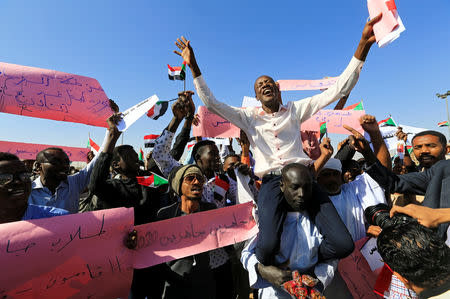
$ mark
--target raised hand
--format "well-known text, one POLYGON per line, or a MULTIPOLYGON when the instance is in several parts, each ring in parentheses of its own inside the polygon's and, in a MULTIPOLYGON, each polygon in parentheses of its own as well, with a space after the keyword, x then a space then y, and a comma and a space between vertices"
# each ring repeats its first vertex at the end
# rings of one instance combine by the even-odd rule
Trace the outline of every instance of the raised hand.
POLYGON ((179 37, 175 43, 175 44, 179 49, 181 51, 174 51, 174 53, 182 57, 183 59, 187 64, 190 68, 192 72, 193 78, 195 78, 201 75, 200 69, 199 68, 197 64, 193 49, 192 48, 190 44, 190 41, 188 40, 183 36, 181 36, 181 40, 179 37))
POLYGON ((381 20, 382 16, 382 12, 379 15, 366 23, 362 33, 362 36, 356 51, 355 52, 354 57, 364 62, 372 45, 376 40, 373 30, 373 28, 374 24, 381 20))
POLYGON ((359 120, 361 125, 364 130, 365 131, 369 133, 369 134, 378 132, 380 131, 379 128, 376 118, 373 116, 368 114, 364 114, 366 115, 361 116, 359 120))
POLYGON ((363 153, 371 152, 370 145, 369 147, 369 143, 362 135, 362 134, 357 131, 353 128, 349 126, 344 124, 343 127, 350 132, 353 134, 349 136, 349 143, 350 147, 351 147, 357 151, 363 153))
POLYGON ((178 99, 172 106, 172 111, 175 118, 180 121, 187 115, 187 111, 188 111, 187 107, 184 103, 182 99, 178 99))
POLYGON ((334 151, 334 150, 331 144, 330 138, 326 137, 324 137, 320 145, 320 147, 321 155, 322 155, 329 158, 331 157, 334 151))
POLYGON ((192 95, 195 93, 192 91, 186 91, 178 93, 179 99, 183 104, 186 108, 187 112, 187 116, 191 116, 193 117, 195 113, 195 105, 192 99, 192 95))
POLYGON ((395 135, 396 136, 398 140, 404 140, 402 141, 407 142, 407 138, 408 138, 407 134, 402 131, 402 127, 398 127, 397 130, 397 131, 395 135))
POLYGON ((362 33, 362 37, 361 39, 371 44, 373 44, 376 40, 373 30, 373 26, 379 21, 380 21, 382 17, 382 13, 380 13, 380 14, 366 23, 362 33))
POLYGON ((111 137, 119 137, 121 134, 117 127, 118 124, 122 118, 122 113, 118 112, 113 114, 107 119, 108 129, 111 135, 113 136, 111 137))

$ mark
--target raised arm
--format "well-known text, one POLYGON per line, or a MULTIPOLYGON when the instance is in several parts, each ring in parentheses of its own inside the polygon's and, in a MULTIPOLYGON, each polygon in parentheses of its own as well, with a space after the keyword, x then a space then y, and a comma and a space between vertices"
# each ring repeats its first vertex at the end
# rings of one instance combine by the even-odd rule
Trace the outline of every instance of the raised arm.
POLYGON ((172 105, 173 118, 169 124, 163 132, 155 141, 155 146, 153 151, 152 156, 159 169, 160 169, 164 176, 168 177, 173 168, 178 166, 181 164, 174 159, 170 152, 171 147, 174 134, 183 118, 187 115, 187 110, 186 106, 183 102, 183 99, 179 99, 176 103, 172 105))
POLYGON ((391 160, 389 152, 385 143, 383 139, 376 119, 374 116, 366 114, 360 117, 360 123, 363 129, 369 134, 371 142, 372 142, 373 150, 377 158, 383 166, 390 170, 392 169, 391 160))
POLYGON ((243 109, 230 106, 217 100, 209 89, 202 75, 189 40, 186 40, 183 36, 175 42, 180 51, 174 51, 177 55, 181 56, 186 63, 190 68, 194 79, 194 83, 198 95, 207 108, 212 112, 216 114, 245 130, 247 128, 248 122, 247 118, 243 109))
POLYGON ((180 160, 180 159, 183 154, 185 147, 189 140, 190 136, 190 132, 194 117, 195 111, 195 106, 192 100, 193 91, 185 91, 187 92, 182 92, 178 94, 178 95, 186 109, 185 121, 183 126, 180 132, 177 136, 170 152, 172 156, 176 161, 180 160))
POLYGON ((345 70, 339 77, 336 83, 329 87, 327 90, 320 94, 295 102, 296 109, 301 121, 305 121, 318 111, 335 101, 348 95, 358 81, 360 71, 366 58, 371 46, 375 41, 375 37, 373 31, 373 25, 380 20, 382 15, 380 15, 366 23, 358 46, 354 56, 345 70))

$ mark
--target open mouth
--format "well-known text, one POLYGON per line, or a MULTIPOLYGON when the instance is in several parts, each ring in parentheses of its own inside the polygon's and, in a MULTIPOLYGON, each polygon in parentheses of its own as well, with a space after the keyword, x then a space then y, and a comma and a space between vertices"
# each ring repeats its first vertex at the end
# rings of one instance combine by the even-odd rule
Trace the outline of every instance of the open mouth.
POLYGON ((263 91, 263 95, 268 96, 272 95, 273 94, 271 88, 265 88, 263 91))

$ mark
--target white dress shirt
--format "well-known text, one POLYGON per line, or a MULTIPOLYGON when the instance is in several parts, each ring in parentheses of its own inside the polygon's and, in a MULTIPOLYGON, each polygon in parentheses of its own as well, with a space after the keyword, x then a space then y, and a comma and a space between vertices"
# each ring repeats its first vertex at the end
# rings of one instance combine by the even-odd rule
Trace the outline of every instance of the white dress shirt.
POLYGON ((296 162, 308 165, 311 161, 308 156, 303 152, 302 141, 300 137, 300 125, 318 111, 331 103, 348 94, 357 82, 363 62, 353 57, 348 65, 335 84, 320 94, 293 102, 289 102, 285 105, 281 105, 278 112, 271 114, 265 113, 261 107, 253 107, 241 108, 233 107, 218 101, 211 92, 202 76, 194 78, 194 84, 198 95, 209 110, 234 124, 245 132, 254 150, 255 167, 254 171, 256 175, 260 177, 272 171, 279 171, 285 165, 296 162))
POLYGON ((355 242, 366 236, 366 223, 364 213, 364 211, 367 207, 376 205, 382 203, 386 204, 384 191, 366 172, 360 175, 353 181, 342 185, 340 194, 329 196, 340 217, 346 226, 355 242))
MULTIPOLYGON (((280 242, 280 249, 275 258, 277 264, 281 264, 288 261, 288 266, 290 270, 297 270, 302 274, 307 271, 313 270, 315 275, 322 283, 325 287, 332 281, 337 265, 337 260, 333 261, 328 264, 321 263, 317 264, 318 258, 318 250, 323 238, 318 229, 310 220, 308 213, 306 212, 288 212, 283 225, 283 230, 280 242)), ((249 277, 250 287, 259 289, 259 298, 293 298, 283 288, 274 286, 261 277, 256 270, 256 265, 259 263, 255 254, 255 249, 257 242, 257 236, 255 236, 244 249, 241 256, 241 261, 244 267, 249 273, 249 277)))

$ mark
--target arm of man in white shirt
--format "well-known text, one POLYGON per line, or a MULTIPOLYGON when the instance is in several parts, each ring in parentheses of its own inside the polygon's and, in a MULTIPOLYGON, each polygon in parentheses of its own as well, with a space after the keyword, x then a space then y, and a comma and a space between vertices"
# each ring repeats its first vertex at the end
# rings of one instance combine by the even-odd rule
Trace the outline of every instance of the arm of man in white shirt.
POLYGON ((305 121, 318 111, 333 102, 349 94, 357 82, 359 77, 360 72, 372 44, 375 42, 375 37, 373 31, 373 25, 379 21, 382 15, 381 14, 367 22, 363 30, 361 39, 352 59, 347 67, 341 75, 336 83, 325 91, 320 94, 294 102, 295 111, 301 122, 305 121))

